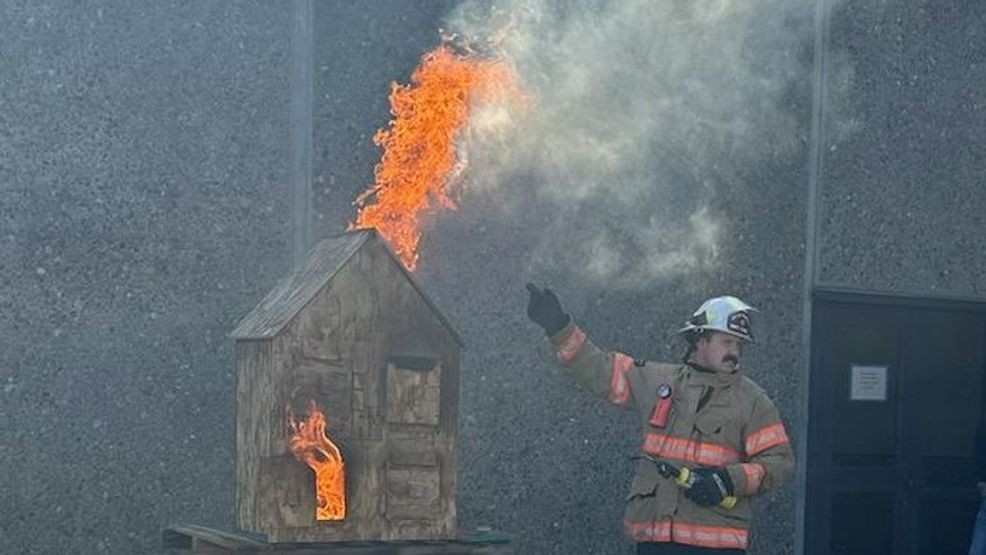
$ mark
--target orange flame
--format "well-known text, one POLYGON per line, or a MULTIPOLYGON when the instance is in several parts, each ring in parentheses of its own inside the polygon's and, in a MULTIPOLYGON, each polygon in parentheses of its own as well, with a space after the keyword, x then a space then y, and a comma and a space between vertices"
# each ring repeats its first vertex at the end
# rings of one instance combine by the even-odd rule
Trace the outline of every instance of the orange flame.
POLYGON ((310 404, 308 417, 305 421, 295 420, 293 415, 289 415, 289 426, 293 435, 290 439, 290 449, 298 460, 305 463, 314 471, 316 479, 316 520, 345 520, 346 512, 344 463, 340 451, 325 433, 328 422, 313 400, 310 404))
POLYGON ((412 73, 410 86, 392 83, 390 96, 391 112, 394 117, 388 128, 381 129, 374 135, 374 142, 383 149, 382 158, 375 168, 375 184, 356 198, 357 216, 350 229, 377 228, 409 270, 415 270, 418 258, 418 247, 421 235, 420 218, 430 209, 454 209, 457 205, 450 195, 450 189, 466 167, 464 146, 457 152, 456 140, 467 125, 470 116, 476 109, 508 102, 518 104, 524 100, 514 70, 504 61, 480 55, 471 49, 453 49, 449 43, 454 37, 445 36, 441 45, 423 56, 419 67, 412 73))

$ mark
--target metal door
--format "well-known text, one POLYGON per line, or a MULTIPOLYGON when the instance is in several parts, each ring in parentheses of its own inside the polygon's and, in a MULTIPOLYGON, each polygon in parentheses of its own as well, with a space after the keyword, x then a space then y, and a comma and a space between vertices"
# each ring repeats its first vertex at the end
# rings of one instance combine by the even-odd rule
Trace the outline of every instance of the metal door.
POLYGON ((852 555, 917 554, 965 555, 979 500, 973 461, 974 430, 983 412, 984 313, 980 311, 847 300, 817 302, 813 311, 811 388, 807 470, 806 553, 852 555))

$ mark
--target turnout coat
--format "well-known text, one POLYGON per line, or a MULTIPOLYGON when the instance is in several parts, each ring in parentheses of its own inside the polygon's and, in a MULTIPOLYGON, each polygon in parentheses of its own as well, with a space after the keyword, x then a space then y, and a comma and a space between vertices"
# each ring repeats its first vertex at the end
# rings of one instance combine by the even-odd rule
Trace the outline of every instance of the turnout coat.
POLYGON ((775 489, 793 476, 795 465, 793 453, 786 430, 773 403, 765 392, 749 378, 739 372, 728 373, 704 371, 685 364, 667 364, 636 360, 623 353, 605 351, 596 346, 573 321, 550 338, 558 359, 582 386, 622 407, 637 409, 641 417, 641 453, 692 469, 702 467, 727 468, 738 502, 731 510, 719 506, 701 507, 684 496, 683 491, 672 479, 661 476, 652 460, 639 459, 627 499, 624 528, 629 539, 636 542, 669 542, 714 548, 746 549, 752 517, 751 497, 775 489), (663 397, 671 408, 662 417, 655 417, 655 409, 663 397))

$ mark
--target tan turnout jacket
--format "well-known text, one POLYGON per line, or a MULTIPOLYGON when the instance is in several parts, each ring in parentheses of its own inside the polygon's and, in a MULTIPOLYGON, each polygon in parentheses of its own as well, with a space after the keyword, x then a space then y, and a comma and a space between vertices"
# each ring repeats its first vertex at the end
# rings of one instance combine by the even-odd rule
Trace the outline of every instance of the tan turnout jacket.
POLYGON ((582 386, 620 406, 637 409, 641 415, 642 453, 688 468, 710 467, 727 468, 739 502, 731 509, 698 506, 687 498, 673 480, 662 477, 653 462, 639 459, 627 499, 624 526, 628 539, 637 542, 672 542, 704 547, 746 549, 752 517, 750 498, 762 492, 775 489, 793 476, 795 463, 789 440, 776 408, 765 392, 750 379, 740 373, 702 372, 683 364, 666 364, 635 360, 622 353, 603 351, 586 338, 586 334, 572 322, 550 339, 559 360, 582 386), (664 428, 651 426, 650 418, 658 399, 658 389, 665 384, 671 388, 671 408, 664 428), (699 401, 709 388, 713 390, 699 411, 699 401))

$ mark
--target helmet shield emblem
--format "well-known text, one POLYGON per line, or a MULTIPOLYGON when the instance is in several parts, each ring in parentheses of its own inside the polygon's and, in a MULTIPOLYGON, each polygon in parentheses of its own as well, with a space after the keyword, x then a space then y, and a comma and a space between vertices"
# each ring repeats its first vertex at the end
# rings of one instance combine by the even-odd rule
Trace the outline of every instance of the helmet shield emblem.
POLYGON ((739 311, 731 314, 730 315, 727 322, 727 329, 734 332, 748 337, 752 337, 750 330, 750 320, 748 314, 744 311, 739 311))

